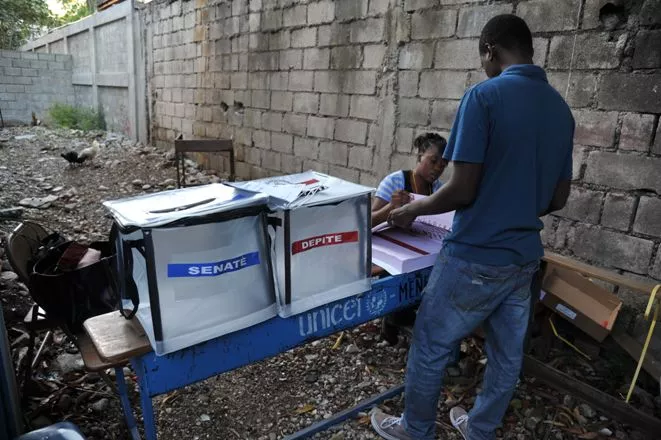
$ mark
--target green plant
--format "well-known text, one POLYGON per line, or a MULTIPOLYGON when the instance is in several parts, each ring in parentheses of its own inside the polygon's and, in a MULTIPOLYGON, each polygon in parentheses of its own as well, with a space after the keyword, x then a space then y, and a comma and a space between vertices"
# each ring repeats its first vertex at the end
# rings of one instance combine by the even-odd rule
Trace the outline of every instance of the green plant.
POLYGON ((93 2, 86 0, 58 0, 65 14, 57 18, 58 25, 64 25, 75 22, 87 16, 91 15, 94 11, 93 2))
POLYGON ((60 127, 76 129, 85 131, 96 130, 105 130, 105 122, 102 113, 89 108, 77 107, 66 104, 54 103, 49 110, 49 115, 55 125, 60 127))
POLYGON ((28 38, 43 29, 50 27, 54 25, 55 20, 49 10, 45 0, 0 0, 0 49, 16 49, 22 45, 28 38))

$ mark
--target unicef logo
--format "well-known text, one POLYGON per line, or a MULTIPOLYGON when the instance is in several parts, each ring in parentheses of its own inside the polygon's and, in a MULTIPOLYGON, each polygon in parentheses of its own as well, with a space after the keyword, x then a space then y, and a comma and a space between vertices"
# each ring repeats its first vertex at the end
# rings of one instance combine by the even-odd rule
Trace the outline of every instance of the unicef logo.
POLYGON ((372 292, 367 301, 366 305, 368 313, 372 316, 381 315, 387 303, 387 293, 383 290, 372 292))

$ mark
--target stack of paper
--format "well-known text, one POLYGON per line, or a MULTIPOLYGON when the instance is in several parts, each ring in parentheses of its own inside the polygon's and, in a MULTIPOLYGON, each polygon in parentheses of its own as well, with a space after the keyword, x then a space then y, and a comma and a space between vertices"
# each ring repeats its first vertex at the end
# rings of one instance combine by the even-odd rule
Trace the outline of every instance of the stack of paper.
MULTIPOLYGON (((445 214, 417 217, 409 230, 391 227, 384 223, 372 229, 372 263, 394 275, 416 271, 433 265, 442 246, 443 239, 449 234, 454 216, 454 212, 444 213, 445 214)), ((415 200, 425 197, 413 194, 415 200)))

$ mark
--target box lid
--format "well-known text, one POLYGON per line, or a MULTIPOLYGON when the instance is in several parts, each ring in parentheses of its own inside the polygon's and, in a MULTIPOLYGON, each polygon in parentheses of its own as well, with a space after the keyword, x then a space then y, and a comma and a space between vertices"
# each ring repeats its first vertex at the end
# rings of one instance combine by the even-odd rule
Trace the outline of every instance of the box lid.
POLYGON ((308 171, 303 173, 273 177, 244 182, 234 182, 230 185, 247 190, 267 194, 271 197, 269 203, 272 208, 291 209, 302 206, 312 206, 332 203, 373 192, 374 188, 356 184, 331 176, 313 171, 308 171))
POLYGON ((543 283, 543 289, 557 297, 561 301, 571 306, 583 315, 607 330, 611 330, 623 302, 616 296, 595 284, 583 276, 575 272, 554 267, 545 277, 543 283))
POLYGON ((222 184, 211 184, 165 191, 105 202, 103 204, 112 214, 121 227, 152 227, 163 226, 184 219, 204 216, 252 206, 264 205, 268 204, 268 196, 264 194, 249 192, 222 184))

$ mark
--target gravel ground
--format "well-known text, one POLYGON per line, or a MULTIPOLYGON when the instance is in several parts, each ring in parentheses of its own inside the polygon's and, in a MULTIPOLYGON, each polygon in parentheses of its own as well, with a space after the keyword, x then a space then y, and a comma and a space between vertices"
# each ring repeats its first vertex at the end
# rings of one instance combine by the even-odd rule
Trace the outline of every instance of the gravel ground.
MULTIPOLYGON (((159 439, 278 439, 402 382, 408 342, 405 337, 394 348, 380 340, 378 323, 372 322, 344 334, 336 347, 337 335, 291 350, 276 357, 196 384, 154 399, 154 408, 158 421, 159 439)), ((171 154, 138 145, 121 137, 105 133, 84 133, 68 130, 51 130, 44 127, 17 127, 0 131, 0 240, 21 220, 15 216, 38 222, 82 242, 106 238, 111 224, 101 204, 104 200, 173 187, 175 174, 171 154), (72 168, 59 155, 65 151, 87 147, 95 137, 101 142, 101 151, 94 161, 72 168), (21 203, 41 208, 20 207, 21 203)), ((78 424, 89 439, 128 439, 117 398, 97 375, 84 373, 74 347, 57 332, 41 360, 31 392, 32 398, 24 410, 27 420, 36 426, 66 419, 78 424)), ((602 416, 588 406, 526 378, 519 386, 499 434, 504 439, 548 439, 593 438, 642 439, 647 437, 602 416)), ((446 389, 440 399, 438 424, 440 439, 460 439, 446 421, 449 408, 458 404, 469 406, 473 403, 484 361, 480 342, 470 339, 462 345, 462 361, 451 372, 446 389)), ((4 259, 0 276, 0 294, 17 367, 21 373, 27 340, 20 323, 30 304, 27 288, 15 279, 4 259)), ((591 365, 557 346, 554 366, 615 394, 626 384, 626 377, 616 377, 604 372, 605 361, 601 358, 591 365)), ((314 437, 318 439, 374 439, 367 413, 314 437)), ((641 389, 636 405, 650 413, 659 415, 659 401, 641 389)), ((385 403, 382 408, 398 414, 402 409, 402 399, 398 398, 385 403)), ((198 172, 192 165, 189 170, 200 182, 217 181, 218 177, 198 172)), ((127 371, 133 404, 138 407, 135 377, 127 371)), ((633 370, 630 360, 625 369, 633 370)))

